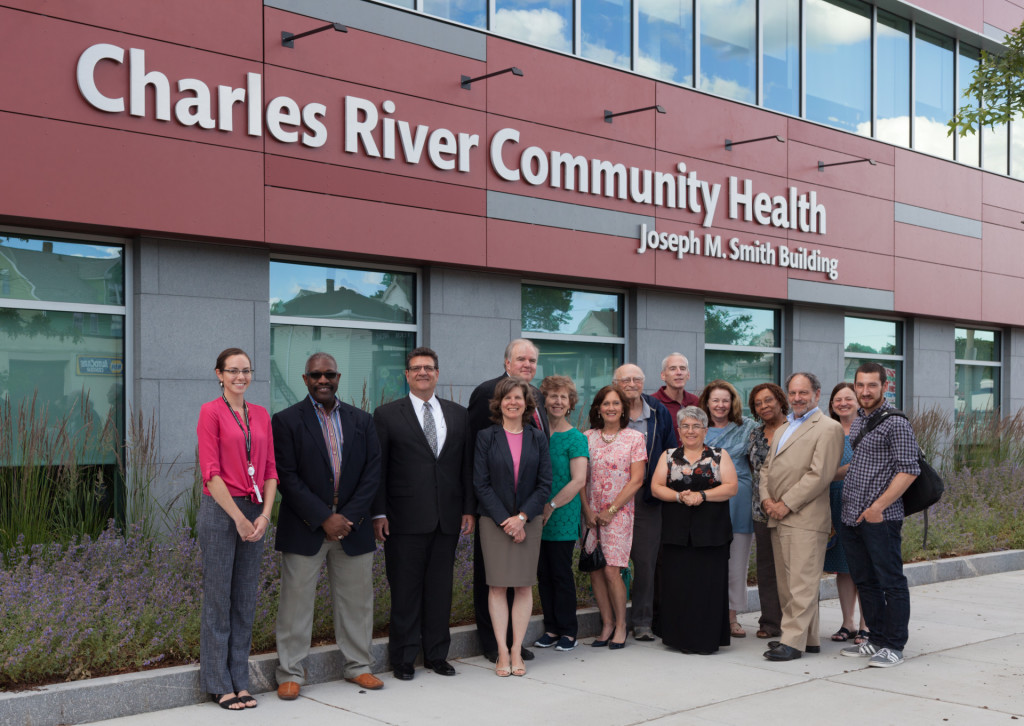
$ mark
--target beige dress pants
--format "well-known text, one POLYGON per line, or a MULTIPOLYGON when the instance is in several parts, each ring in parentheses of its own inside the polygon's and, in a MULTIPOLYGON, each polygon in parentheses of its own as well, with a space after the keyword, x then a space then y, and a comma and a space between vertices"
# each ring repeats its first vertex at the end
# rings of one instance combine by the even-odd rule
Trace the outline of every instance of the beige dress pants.
POLYGON ((288 681, 305 684, 305 671, 302 662, 308 654, 311 643, 315 592, 321 566, 326 558, 331 595, 335 636, 344 663, 343 676, 349 679, 370 671, 370 650, 373 623, 372 552, 352 557, 345 553, 340 542, 325 541, 316 555, 308 556, 282 552, 281 573, 281 588, 276 634, 279 663, 276 672, 278 684, 288 681))
POLYGON ((780 642, 803 652, 807 645, 819 645, 819 589, 823 568, 828 534, 786 526, 771 527, 771 535, 777 581, 778 594, 782 611, 780 642))

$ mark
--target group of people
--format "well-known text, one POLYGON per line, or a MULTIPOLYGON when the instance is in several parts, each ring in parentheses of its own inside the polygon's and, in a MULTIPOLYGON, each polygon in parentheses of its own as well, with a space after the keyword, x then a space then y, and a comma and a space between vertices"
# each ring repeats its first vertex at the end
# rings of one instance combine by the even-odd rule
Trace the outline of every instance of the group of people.
POLYGON ((643 370, 624 364, 594 396, 583 432, 571 425, 579 393, 570 377, 552 375, 534 387, 539 351, 531 341, 517 338, 506 347, 503 374, 476 387, 466 407, 435 395, 440 373, 437 352, 422 346, 407 354, 405 374, 410 394, 367 413, 338 400, 338 363, 326 352, 311 355, 302 374, 309 396, 274 416, 244 399, 254 371, 247 353, 234 347, 219 355, 215 370, 223 395, 201 407, 197 430, 204 495, 198 523, 204 575, 200 684, 223 709, 242 710, 258 705, 248 690, 248 658, 263 537, 278 493, 281 499, 275 547, 282 553, 277 631, 279 699, 294 700, 305 683, 316 583, 326 560, 336 637, 347 680, 372 691, 384 685, 371 671, 373 540, 382 541, 391 596, 389 655, 394 678, 411 681, 421 652, 424 667, 446 677, 457 674, 448 657, 454 560, 459 535, 474 533, 474 609, 482 649, 500 677, 522 676, 534 655, 524 643, 538 583, 545 632, 533 645, 569 652, 578 646, 573 555, 577 541, 596 564, 590 579, 603 624, 591 647, 624 648, 630 627, 637 642, 656 639, 682 652, 708 654, 746 634, 735 615, 746 608, 746 581, 752 541, 756 538, 758 583, 762 612, 757 637, 773 638, 764 657, 780 662, 818 651, 818 586, 823 569, 838 572, 844 622, 832 639, 856 639, 842 654, 871 657, 870 665, 898 665, 907 636, 909 596, 900 558, 901 494, 919 472, 913 431, 905 418, 891 416, 875 426, 870 418, 886 408, 884 367, 862 364, 854 382, 835 386, 826 416, 818 408, 821 385, 810 372, 790 375, 785 390, 770 382, 752 388, 745 417, 739 393, 727 380, 711 381, 698 397, 684 389, 690 375, 687 357, 673 352, 662 361, 662 388, 645 395, 643 370), (633 561, 631 609, 622 571, 633 561), (859 591, 863 623, 854 631, 854 601, 859 591))

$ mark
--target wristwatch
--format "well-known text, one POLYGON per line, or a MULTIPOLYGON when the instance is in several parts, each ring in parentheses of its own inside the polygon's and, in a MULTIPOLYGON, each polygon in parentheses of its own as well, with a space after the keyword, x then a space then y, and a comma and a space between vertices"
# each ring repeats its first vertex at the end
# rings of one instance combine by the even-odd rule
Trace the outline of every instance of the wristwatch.
POLYGON ((523 523, 527 522, 527 518, 525 517, 523 513, 518 513, 517 516, 523 523))
POLYGON ((553 510, 558 508, 558 505, 556 504, 554 499, 553 499, 548 502, 548 503, 551 507, 553 510))
POLYGON ((707 501, 706 491, 702 490, 700 492, 702 499, 702 503, 707 501))

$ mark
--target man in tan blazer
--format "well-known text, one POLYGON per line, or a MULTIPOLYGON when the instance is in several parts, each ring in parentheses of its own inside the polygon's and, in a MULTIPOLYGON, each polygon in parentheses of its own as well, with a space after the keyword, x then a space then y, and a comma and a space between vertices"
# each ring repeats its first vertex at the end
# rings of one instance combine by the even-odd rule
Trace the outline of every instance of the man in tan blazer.
POLYGON ((800 658, 803 652, 820 652, 818 613, 819 586, 831 524, 829 500, 829 486, 841 459, 844 443, 843 427, 817 408, 821 393, 820 381, 812 373, 800 372, 791 375, 785 384, 791 409, 787 425, 776 433, 769 455, 761 471, 759 496, 769 518, 779 597, 782 608, 782 635, 779 641, 770 642, 764 657, 774 661, 787 661, 800 658))

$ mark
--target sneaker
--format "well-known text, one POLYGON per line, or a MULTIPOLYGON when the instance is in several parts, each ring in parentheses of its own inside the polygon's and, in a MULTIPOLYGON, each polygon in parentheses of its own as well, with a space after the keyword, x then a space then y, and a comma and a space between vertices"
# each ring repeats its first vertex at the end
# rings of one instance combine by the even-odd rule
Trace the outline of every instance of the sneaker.
POLYGON ((556 647, 557 651, 567 652, 573 650, 577 647, 578 643, 577 639, 572 639, 567 636, 561 636, 556 647))
POLYGON ((878 652, 878 648, 868 640, 858 645, 856 645, 843 648, 840 652, 840 655, 852 657, 872 657, 878 652))
POLYGON ((534 642, 535 647, 544 648, 548 648, 556 645, 560 640, 558 636, 551 635, 545 632, 540 638, 534 642))
POLYGON ((655 637, 650 627, 640 627, 634 628, 634 636, 635 640, 643 642, 650 642, 655 640, 655 637))
POLYGON ((899 665, 903 663, 904 659, 902 651, 897 650, 886 647, 879 650, 870 659, 868 665, 872 667, 890 667, 899 665))

